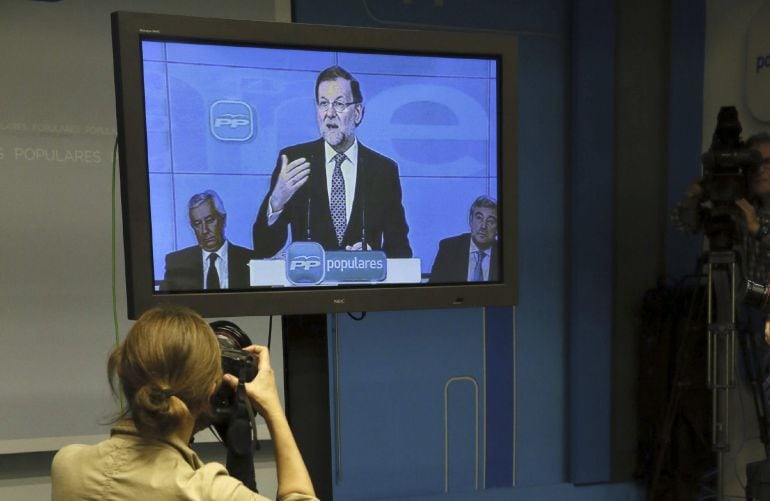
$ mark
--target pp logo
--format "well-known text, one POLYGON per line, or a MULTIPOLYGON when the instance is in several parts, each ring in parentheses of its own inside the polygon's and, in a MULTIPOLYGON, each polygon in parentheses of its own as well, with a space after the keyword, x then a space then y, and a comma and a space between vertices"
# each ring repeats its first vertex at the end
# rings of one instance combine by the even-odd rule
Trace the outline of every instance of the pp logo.
POLYGON ((319 284, 323 281, 325 273, 325 255, 323 247, 319 244, 314 242, 294 242, 287 248, 286 255, 286 274, 287 278, 292 284, 297 285, 319 284))
POLYGON ((217 100, 210 107, 210 129, 213 136, 222 141, 247 141, 253 137, 254 133, 254 118, 251 106, 247 103, 242 101, 228 100, 217 100))

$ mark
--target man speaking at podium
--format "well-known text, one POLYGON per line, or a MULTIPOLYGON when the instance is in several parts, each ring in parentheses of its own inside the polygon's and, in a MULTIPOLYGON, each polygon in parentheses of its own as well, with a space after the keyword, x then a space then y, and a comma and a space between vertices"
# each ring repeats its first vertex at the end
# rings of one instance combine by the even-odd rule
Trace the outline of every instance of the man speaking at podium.
POLYGON ((282 249, 287 241, 287 225, 291 225, 292 241, 311 241, 319 243, 325 250, 383 250, 388 258, 409 258, 413 254, 408 239, 408 228, 401 199, 402 195, 397 164, 392 160, 366 147, 356 139, 356 129, 364 117, 364 105, 359 83, 350 73, 337 65, 321 71, 316 80, 316 117, 321 137, 314 141, 288 147, 281 151, 271 179, 271 186, 260 207, 253 229, 254 246, 256 258, 269 258, 282 249))

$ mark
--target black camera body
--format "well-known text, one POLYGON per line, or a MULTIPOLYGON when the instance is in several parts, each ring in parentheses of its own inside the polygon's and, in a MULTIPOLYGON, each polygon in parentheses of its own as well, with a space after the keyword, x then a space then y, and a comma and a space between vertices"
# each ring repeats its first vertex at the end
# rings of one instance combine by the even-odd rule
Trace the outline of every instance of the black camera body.
MULTIPOLYGON (((221 360, 223 372, 235 376, 242 382, 248 382, 254 379, 258 371, 257 364, 257 359, 255 355, 242 349, 253 344, 248 336, 236 325, 231 322, 221 320, 210 323, 219 343, 221 354, 221 360)), ((228 384, 221 384, 212 397, 211 402, 212 415, 214 423, 226 422, 233 414, 237 408, 236 392, 228 384)))
POLYGON ((231 348, 220 340, 221 359, 223 372, 241 378, 241 374, 245 374, 244 381, 250 381, 257 375, 257 364, 255 356, 251 353, 237 348, 231 348))
POLYGON ((702 154, 702 161, 704 173, 703 184, 706 197, 716 205, 723 203, 731 203, 742 198, 748 198, 750 177, 763 161, 760 153, 750 148, 741 140, 740 136, 742 129, 736 108, 730 105, 720 108, 717 119, 717 123, 709 150, 702 154))
POLYGON ((762 157, 759 152, 748 147, 740 138, 742 129, 736 108, 731 105, 720 108, 717 119, 717 123, 709 150, 702 154, 704 201, 709 201, 711 206, 704 225, 704 230, 710 241, 712 250, 726 250, 731 248, 736 241, 737 235, 734 219, 737 209, 735 201, 749 198, 751 178, 762 163, 762 157))

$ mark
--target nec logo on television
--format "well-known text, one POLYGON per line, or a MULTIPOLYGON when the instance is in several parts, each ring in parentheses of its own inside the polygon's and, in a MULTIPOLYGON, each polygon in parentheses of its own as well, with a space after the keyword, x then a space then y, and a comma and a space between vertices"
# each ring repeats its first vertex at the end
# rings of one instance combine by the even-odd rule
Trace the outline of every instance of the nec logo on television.
POLYGON ((313 242, 294 242, 287 248, 286 255, 286 274, 287 278, 292 284, 299 285, 318 284, 323 281, 325 273, 325 253, 323 248, 320 244, 313 242))
POLYGON ((211 134, 217 139, 224 141, 249 141, 254 135, 254 115, 251 107, 247 102, 232 100, 220 100, 213 102, 210 108, 210 126, 211 134))

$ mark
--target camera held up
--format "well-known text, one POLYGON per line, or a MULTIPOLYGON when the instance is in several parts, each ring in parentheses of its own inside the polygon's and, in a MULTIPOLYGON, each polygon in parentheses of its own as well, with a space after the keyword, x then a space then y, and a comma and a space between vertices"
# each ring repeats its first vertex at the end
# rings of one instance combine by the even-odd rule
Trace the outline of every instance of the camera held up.
MULTIPOLYGON (((255 356, 242 349, 253 344, 248 336, 235 324, 221 319, 210 324, 216 335, 220 347, 223 372, 238 377, 240 382, 248 382, 254 379, 257 373, 257 361, 255 356)), ((213 396, 211 400, 214 423, 220 423, 227 422, 237 409, 238 403, 236 391, 226 384, 221 384, 213 396)))
POLYGON ((256 356, 243 349, 252 344, 251 340, 236 324, 223 320, 210 323, 220 345, 223 372, 236 376, 240 382, 235 390, 226 384, 221 384, 212 397, 211 404, 213 425, 227 449, 227 468, 231 475, 239 479, 252 490, 257 491, 253 462, 253 448, 259 449, 254 409, 246 393, 244 384, 256 378, 258 368, 256 356))

